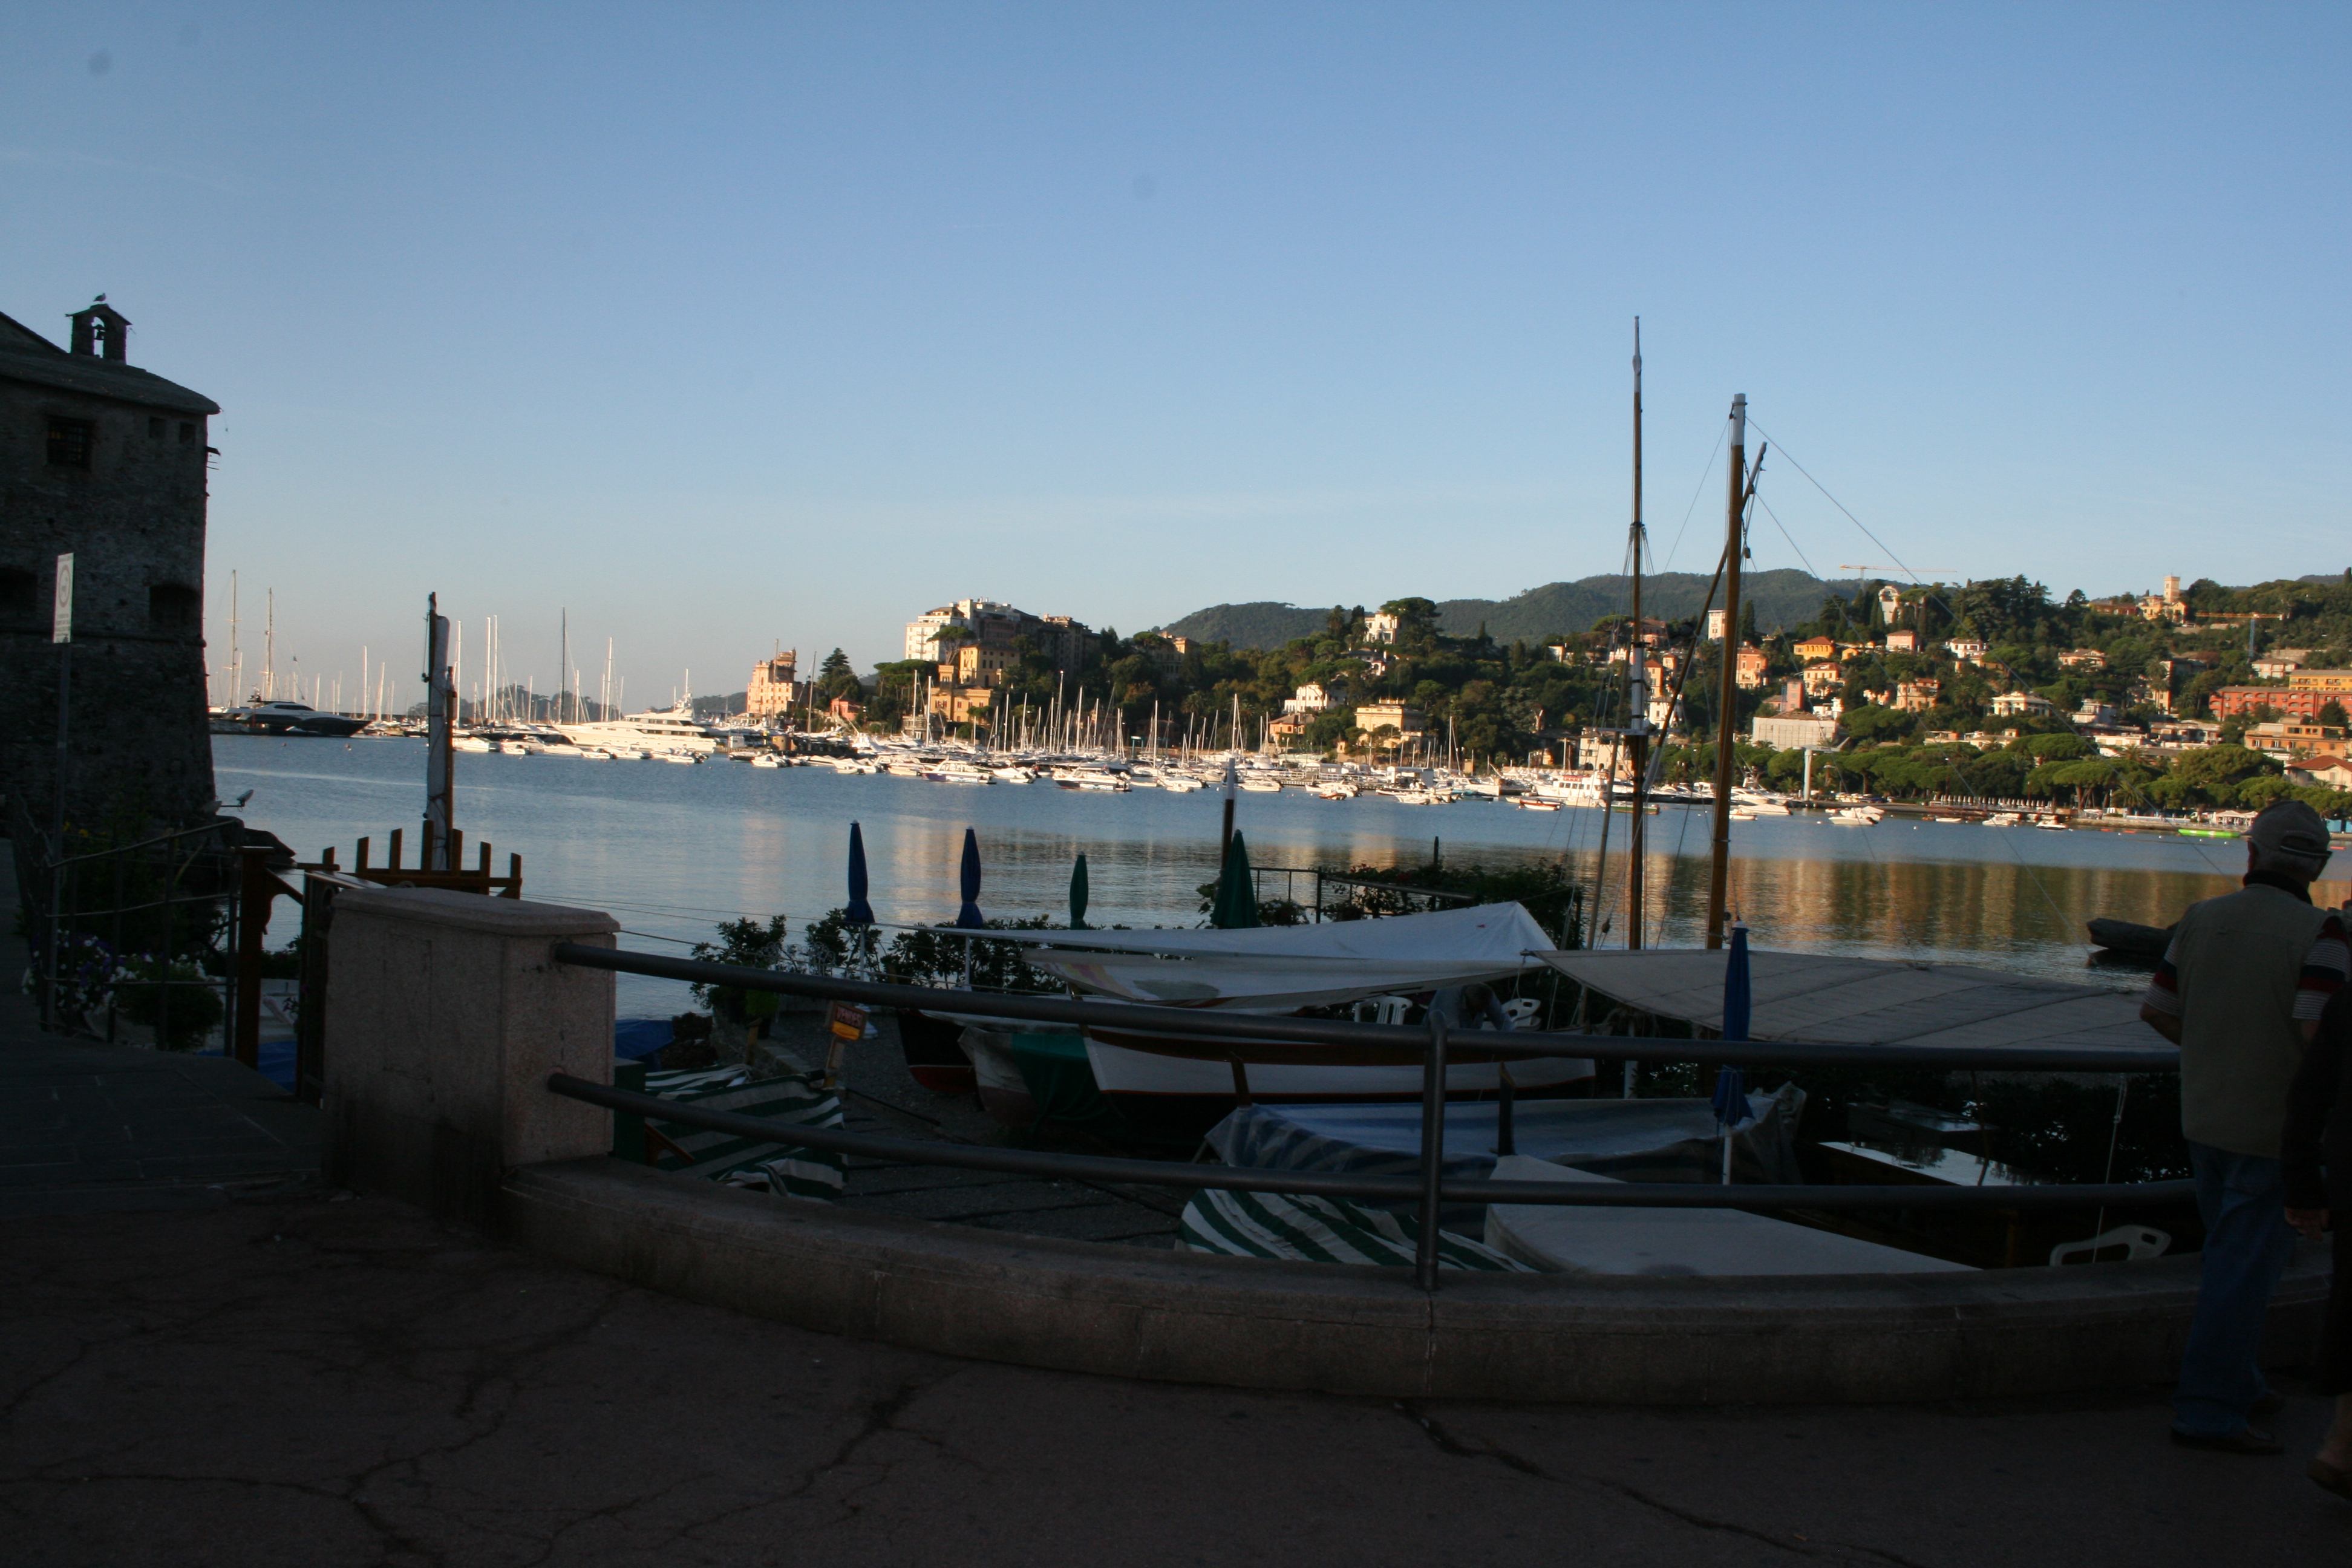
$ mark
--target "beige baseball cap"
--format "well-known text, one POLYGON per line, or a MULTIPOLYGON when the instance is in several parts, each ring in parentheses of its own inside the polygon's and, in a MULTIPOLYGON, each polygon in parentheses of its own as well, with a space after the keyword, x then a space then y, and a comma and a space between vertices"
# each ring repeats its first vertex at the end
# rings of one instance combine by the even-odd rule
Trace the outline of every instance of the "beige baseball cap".
POLYGON ((2325 862, 2332 852, 2326 823, 2311 806, 2297 799, 2280 799, 2260 812, 2245 836, 2249 843, 2264 856, 2286 856, 2325 862))

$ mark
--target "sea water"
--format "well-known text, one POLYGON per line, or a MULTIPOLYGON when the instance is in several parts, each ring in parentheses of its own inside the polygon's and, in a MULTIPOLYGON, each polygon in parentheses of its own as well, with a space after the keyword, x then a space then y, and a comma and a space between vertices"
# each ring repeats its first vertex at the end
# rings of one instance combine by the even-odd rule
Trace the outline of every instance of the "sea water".
MULTIPOLYGON (((987 915, 1066 917, 1073 858, 1088 857, 1091 926, 1202 924, 1200 887, 1216 876, 1222 800, 1218 791, 1087 793, 1048 784, 958 785, 887 775, 840 775, 824 766, 765 769, 719 759, 690 767, 554 756, 457 753, 456 814, 471 864, 479 842, 520 854, 527 898, 609 910, 627 931, 623 943, 675 954, 729 918, 784 914, 793 929, 845 901, 848 827, 861 824, 877 920, 914 924, 953 918, 964 829, 976 829, 984 869, 979 903, 987 915)), ((2244 858, 2238 845, 2161 834, 2000 828, 1890 818, 1876 826, 1844 826, 1805 814, 1732 824, 1728 902, 1762 948, 1966 962, 2053 977, 2133 987, 2137 977, 2089 969, 2084 921, 2099 914, 2162 927, 2191 901, 2234 887, 2244 858)), ((1375 795, 1331 802, 1290 790, 1239 795, 1236 815, 1255 865, 1346 869, 1426 864, 1434 848, 1449 865, 1500 868, 1559 860, 1591 886, 1601 850, 1603 813, 1585 808, 1537 814, 1487 800, 1416 807, 1375 795)), ((381 864, 392 829, 403 828, 412 865, 423 805, 425 748, 421 740, 215 738, 217 788, 226 800, 254 792, 239 815, 313 861, 331 845, 345 867, 362 836, 381 864)), ((1668 805, 1648 819, 1649 946, 1695 945, 1702 939, 1712 816, 1706 809, 1668 805)), ((1623 945, 1622 858, 1628 816, 1610 820, 1604 946, 1623 945)), ((675 984, 623 976, 622 1015, 657 1016, 686 1005, 675 984)), ((273 944, 293 934, 291 901, 281 901, 273 944)), ((2352 889, 2331 883, 2315 891, 2334 905, 2352 889)))

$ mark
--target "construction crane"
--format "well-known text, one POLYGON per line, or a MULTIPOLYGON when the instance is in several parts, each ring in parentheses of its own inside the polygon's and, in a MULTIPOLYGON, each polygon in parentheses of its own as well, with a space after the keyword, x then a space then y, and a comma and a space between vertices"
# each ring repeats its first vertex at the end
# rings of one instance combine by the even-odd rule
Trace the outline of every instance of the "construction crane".
MULTIPOLYGON (((1838 570, 1854 572, 1857 575, 1880 570, 1883 563, 1840 563, 1838 570)), ((1949 572, 1957 575, 1957 569, 1925 569, 1915 571, 1898 566, 1892 566, 1887 569, 1907 571, 1916 578, 1924 575, 1940 578, 1940 574, 1949 572)))

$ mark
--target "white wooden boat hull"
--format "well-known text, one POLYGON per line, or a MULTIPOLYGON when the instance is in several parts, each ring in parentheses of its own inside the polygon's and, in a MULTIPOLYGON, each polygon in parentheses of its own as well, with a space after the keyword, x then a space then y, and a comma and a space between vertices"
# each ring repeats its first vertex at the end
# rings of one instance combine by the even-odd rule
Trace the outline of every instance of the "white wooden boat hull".
MULTIPOLYGON (((1116 1101, 1148 1111, 1151 1104, 1236 1100, 1234 1067, 1226 1061, 1166 1055, 1108 1042, 1089 1030, 1084 1039, 1098 1089, 1116 1101)), ((1423 1070, 1417 1066, 1314 1065, 1252 1063, 1244 1068, 1251 1100, 1270 1101, 1412 1100, 1423 1094, 1423 1070)), ((1593 1077, 1594 1062, 1584 1058, 1539 1058, 1509 1063, 1515 1088, 1521 1092, 1545 1093, 1593 1077)), ((1448 1066, 1445 1087, 1450 1097, 1492 1095, 1500 1090, 1499 1063, 1455 1063, 1448 1066)))

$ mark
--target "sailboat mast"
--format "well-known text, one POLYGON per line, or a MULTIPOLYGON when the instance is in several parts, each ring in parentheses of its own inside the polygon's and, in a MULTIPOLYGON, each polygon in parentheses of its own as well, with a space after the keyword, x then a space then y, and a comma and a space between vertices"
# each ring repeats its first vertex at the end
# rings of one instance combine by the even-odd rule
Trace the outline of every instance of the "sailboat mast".
MULTIPOLYGON (((1643 653, 1643 569, 1645 538, 1643 519, 1642 361, 1638 318, 1634 319, 1633 369, 1632 519, 1629 532, 1632 566, 1633 649, 1628 662, 1633 679, 1628 701, 1632 719, 1626 740, 1633 787, 1628 838, 1627 901, 1627 948, 1641 949, 1644 926, 1646 788, 1649 744, 1648 685, 1643 653)), ((1605 813, 1614 778, 1604 784, 1602 802, 1605 813)))
POLYGON ((1718 717, 1714 786, 1713 831, 1706 944, 1708 949, 1721 948, 1724 939, 1734 745, 1737 723, 1737 640, 1734 629, 1739 625, 1741 574, 1747 479, 1745 448, 1746 397, 1737 394, 1731 405, 1725 568, 1725 632, 1717 697, 1718 717))

